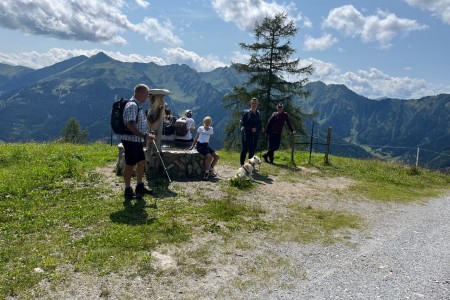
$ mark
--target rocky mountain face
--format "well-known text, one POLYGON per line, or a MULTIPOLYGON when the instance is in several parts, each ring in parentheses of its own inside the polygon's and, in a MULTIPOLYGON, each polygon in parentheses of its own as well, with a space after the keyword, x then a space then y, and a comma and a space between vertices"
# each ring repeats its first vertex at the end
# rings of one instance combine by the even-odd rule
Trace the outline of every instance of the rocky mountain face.
MULTIPOLYGON (((109 123, 111 107, 114 100, 121 97, 131 97, 135 84, 142 82, 147 84, 152 88, 163 88, 171 90, 171 94, 165 98, 174 113, 181 116, 184 110, 191 109, 197 126, 201 125, 204 116, 211 115, 215 131, 211 146, 218 149, 223 147, 224 133, 222 129, 231 118, 231 112, 224 108, 223 96, 245 81, 244 76, 227 67, 200 73, 185 65, 160 66, 153 63, 127 63, 114 60, 103 53, 90 57, 80 56, 37 70, 24 67, 0 64, 0 140, 4 142, 20 142, 33 140, 39 142, 55 140, 61 136, 61 130, 71 116, 79 120, 82 128, 88 131, 90 141, 104 140, 110 142, 111 132, 109 123)), ((395 99, 372 100, 356 94, 343 85, 327 85, 321 82, 310 82, 304 88, 310 92, 310 97, 295 99, 294 103, 300 106, 304 112, 317 112, 313 120, 306 120, 307 128, 312 128, 313 121, 316 136, 325 136, 328 126, 333 128, 331 153, 363 158, 373 156, 395 158, 414 163, 417 147, 421 148, 420 164, 443 169, 450 167, 450 95, 444 94, 409 100, 395 99)), ((118 143, 118 137, 113 135, 112 142, 118 143)))

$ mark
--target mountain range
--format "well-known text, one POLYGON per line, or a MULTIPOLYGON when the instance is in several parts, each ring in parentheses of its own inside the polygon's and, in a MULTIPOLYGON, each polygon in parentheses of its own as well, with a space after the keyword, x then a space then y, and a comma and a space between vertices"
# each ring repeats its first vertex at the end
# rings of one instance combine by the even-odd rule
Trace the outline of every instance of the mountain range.
MULTIPOLYGON (((102 52, 90 57, 78 56, 41 69, 36 70, 21 66, 0 65, 0 138, 1 142, 50 141, 60 138, 62 129, 70 117, 75 117, 80 123, 81 127, 89 132, 88 140, 93 141, 102 140, 118 144, 118 137, 111 134, 109 122, 112 102, 121 97, 131 97, 135 85, 142 82, 153 88, 162 88, 170 90, 171 94, 164 98, 175 114, 182 115, 184 110, 191 109, 197 126, 201 124, 203 117, 210 114, 215 130, 212 146, 218 149, 223 147, 224 133, 222 129, 231 119, 231 111, 225 109, 223 97, 235 87, 245 83, 245 76, 228 67, 219 68, 209 72, 198 72, 185 65, 168 65, 162 66, 152 63, 133 63, 116 61, 102 52)), ((303 88, 310 93, 307 98, 295 98, 294 103, 307 113, 316 112, 315 118, 306 120, 306 128, 319 145, 324 143, 328 126, 332 128, 332 154, 364 158, 373 157, 395 159, 414 164, 419 147, 420 165, 446 170, 450 170, 450 94, 444 94, 429 96, 418 99, 396 99, 386 98, 379 100, 370 99, 357 94, 343 85, 325 84, 319 81, 306 84, 303 88)), ((305 141, 311 137, 304 136, 305 141)))

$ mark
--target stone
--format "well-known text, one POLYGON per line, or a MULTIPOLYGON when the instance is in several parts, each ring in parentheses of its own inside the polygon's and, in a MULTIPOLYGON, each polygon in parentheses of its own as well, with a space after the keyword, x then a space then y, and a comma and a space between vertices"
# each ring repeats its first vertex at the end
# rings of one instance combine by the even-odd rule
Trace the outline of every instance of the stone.
MULTIPOLYGON (((150 173, 149 180, 154 176, 167 176, 165 173, 164 166, 165 166, 171 179, 180 178, 200 178, 204 171, 204 167, 205 157, 195 150, 182 149, 171 146, 163 146, 160 152, 164 165, 160 165, 160 169, 150 173)), ((118 144, 118 161, 116 165, 116 174, 119 176, 123 175, 123 171, 125 166, 125 152, 122 144, 118 144)), ((147 158, 147 168, 155 163, 149 160, 158 160, 160 163, 160 158, 157 153, 153 153, 153 155, 147 158)))

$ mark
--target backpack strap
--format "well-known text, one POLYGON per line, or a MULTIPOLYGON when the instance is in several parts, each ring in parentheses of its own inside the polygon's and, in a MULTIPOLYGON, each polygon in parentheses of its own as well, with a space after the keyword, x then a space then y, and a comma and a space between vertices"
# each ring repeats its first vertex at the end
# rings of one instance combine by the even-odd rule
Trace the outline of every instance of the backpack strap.
POLYGON ((138 111, 137 109, 137 114, 135 122, 137 123, 139 115, 139 112, 141 109, 139 105, 136 100, 133 100, 134 104, 135 102, 137 107, 138 111))
MULTIPOLYGON (((130 102, 134 102, 136 104, 137 108, 137 112, 135 121, 136 125, 138 123, 139 111, 142 109, 138 106, 140 105, 136 102, 138 101, 133 100, 130 102)), ((129 131, 127 124, 125 124, 126 127, 129 131)))

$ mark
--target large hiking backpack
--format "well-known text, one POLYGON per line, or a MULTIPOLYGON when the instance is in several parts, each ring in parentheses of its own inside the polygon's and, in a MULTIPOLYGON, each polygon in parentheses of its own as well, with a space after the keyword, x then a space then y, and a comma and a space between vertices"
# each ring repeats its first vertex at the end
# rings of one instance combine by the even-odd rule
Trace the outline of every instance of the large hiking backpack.
POLYGON ((178 118, 175 123, 175 134, 178 136, 185 136, 189 131, 188 127, 187 129, 186 118, 182 117, 180 118, 178 118))
MULTIPOLYGON (((122 97, 121 99, 114 102, 112 106, 111 119, 111 127, 114 133, 122 135, 123 134, 132 135, 133 133, 129 130, 124 122, 123 117, 124 109, 126 105, 130 100, 126 99, 122 97)), ((136 122, 139 115, 139 106, 138 108, 138 112, 136 118, 136 122)))

